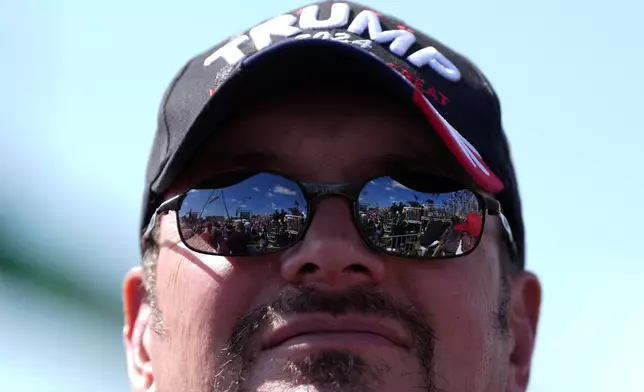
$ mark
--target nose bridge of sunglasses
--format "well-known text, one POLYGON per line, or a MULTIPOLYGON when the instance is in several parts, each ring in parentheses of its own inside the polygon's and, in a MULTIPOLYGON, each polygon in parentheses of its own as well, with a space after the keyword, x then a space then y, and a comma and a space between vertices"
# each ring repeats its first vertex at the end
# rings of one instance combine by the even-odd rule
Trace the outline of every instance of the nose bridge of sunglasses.
POLYGON ((310 199, 309 203, 311 223, 319 221, 321 219, 331 222, 335 222, 336 225, 343 221, 345 217, 349 219, 357 214, 357 204, 354 198, 344 194, 334 193, 325 193, 327 194, 317 196, 310 199))
POLYGON ((343 196, 351 200, 356 200, 360 192, 363 187, 362 183, 353 184, 351 183, 301 183, 301 184, 305 191, 306 196, 311 199, 327 196, 343 196))
MULTIPOLYGON (((341 204, 349 206, 349 211, 353 214, 353 207, 358 199, 360 192, 364 185, 360 183, 355 184, 349 183, 321 183, 301 182, 300 185, 304 190, 305 197, 312 213, 313 212, 318 209, 322 203, 326 204, 325 201, 330 200, 340 201, 341 204)), ((335 204, 336 202, 331 203, 335 204)))

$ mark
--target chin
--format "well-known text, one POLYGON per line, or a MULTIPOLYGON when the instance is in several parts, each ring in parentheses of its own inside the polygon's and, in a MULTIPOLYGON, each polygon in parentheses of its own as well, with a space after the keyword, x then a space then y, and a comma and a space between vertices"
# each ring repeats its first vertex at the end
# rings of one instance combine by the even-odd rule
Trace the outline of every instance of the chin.
MULTIPOLYGON (((277 356, 263 355, 256 359, 242 376, 243 384, 239 391, 259 391, 272 392, 291 391, 368 392, 400 392, 416 390, 422 385, 428 385, 429 375, 424 372, 416 359, 408 355, 405 361, 402 353, 394 350, 381 350, 377 356, 375 350, 366 355, 345 349, 319 350, 306 353, 302 350, 292 352, 288 356, 286 350, 271 350, 277 356)), ((432 391, 432 388, 421 388, 421 390, 432 391)))

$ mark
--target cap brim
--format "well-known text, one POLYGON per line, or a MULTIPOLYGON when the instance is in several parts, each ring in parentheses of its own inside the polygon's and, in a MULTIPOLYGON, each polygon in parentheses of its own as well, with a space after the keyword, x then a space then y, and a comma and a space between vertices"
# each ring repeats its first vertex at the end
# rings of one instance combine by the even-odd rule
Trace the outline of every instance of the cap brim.
POLYGON ((227 75, 226 80, 212 92, 211 98, 196 118, 181 145, 169 159, 163 170, 152 185, 152 192, 163 192, 168 188, 184 165, 206 141, 213 136, 213 127, 230 116, 251 99, 265 99, 283 83, 296 83, 321 73, 340 73, 345 77, 353 75, 360 79, 377 81, 379 88, 402 102, 408 102, 416 107, 427 120, 431 128, 444 144, 475 186, 490 193, 500 192, 503 188, 502 182, 489 168, 475 148, 455 129, 446 120, 424 95, 410 81, 379 57, 355 45, 329 40, 305 39, 287 41, 275 44, 248 57, 227 75))

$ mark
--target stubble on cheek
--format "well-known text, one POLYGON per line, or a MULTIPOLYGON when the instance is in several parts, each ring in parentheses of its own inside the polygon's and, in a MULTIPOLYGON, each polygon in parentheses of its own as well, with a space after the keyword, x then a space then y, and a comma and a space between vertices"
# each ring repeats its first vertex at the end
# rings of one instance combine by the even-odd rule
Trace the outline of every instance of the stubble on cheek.
POLYGON ((189 259, 174 257, 171 261, 167 259, 159 266, 158 283, 159 305, 164 322, 164 329, 161 334, 153 334, 156 348, 154 360, 155 380, 158 392, 189 391, 202 391, 211 392, 217 381, 217 374, 222 368, 222 364, 216 354, 222 351, 226 344, 229 336, 232 319, 222 322, 221 314, 230 314, 231 308, 223 297, 223 308, 213 309, 213 298, 221 298, 221 287, 209 274, 202 271, 199 266, 191 263, 189 259))
MULTIPOLYGON (((215 374, 220 365, 213 354, 218 349, 208 334, 200 331, 178 328, 171 328, 163 335, 155 335, 153 338, 151 358, 157 392, 188 391, 212 391, 215 380, 215 374)), ((170 318, 167 312, 165 314, 170 318)))

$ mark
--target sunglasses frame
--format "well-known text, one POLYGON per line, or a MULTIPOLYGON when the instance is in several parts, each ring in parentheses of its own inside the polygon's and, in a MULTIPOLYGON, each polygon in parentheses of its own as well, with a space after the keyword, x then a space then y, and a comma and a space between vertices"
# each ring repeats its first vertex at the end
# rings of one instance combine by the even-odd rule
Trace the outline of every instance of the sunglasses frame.
MULTIPOLYGON (((456 258, 468 255, 476 250, 482 239, 487 215, 498 216, 501 221, 512 255, 516 255, 517 250, 510 225, 503 213, 499 201, 489 194, 466 187, 459 188, 458 190, 469 190, 475 195, 481 207, 482 220, 481 234, 477 239, 475 246, 466 252, 456 255, 449 255, 426 258, 386 251, 372 244, 363 234, 360 228, 358 219, 358 201, 360 193, 370 181, 385 177, 393 178, 389 176, 377 176, 364 181, 349 183, 327 183, 303 182, 283 174, 269 171, 252 171, 256 174, 272 174, 289 180, 296 184, 302 192, 307 203, 306 213, 307 218, 304 227, 293 242, 285 247, 260 253, 244 254, 221 254, 211 253, 196 249, 190 246, 184 238, 179 222, 179 211, 183 202, 191 190, 213 189, 197 185, 189 188, 183 193, 173 197, 161 203, 154 212, 147 227, 143 234, 143 239, 148 238, 155 226, 157 217, 161 215, 174 211, 176 216, 177 230, 184 245, 189 249, 197 253, 216 256, 236 257, 255 257, 283 251, 294 246, 301 241, 308 230, 315 214, 312 201, 317 198, 328 196, 341 196, 349 199, 352 218, 355 227, 359 232, 360 236, 369 248, 379 253, 397 257, 418 260, 435 260, 456 258)), ((209 182, 205 180, 202 184, 209 182)), ((431 176, 437 178, 441 177, 431 176)))

